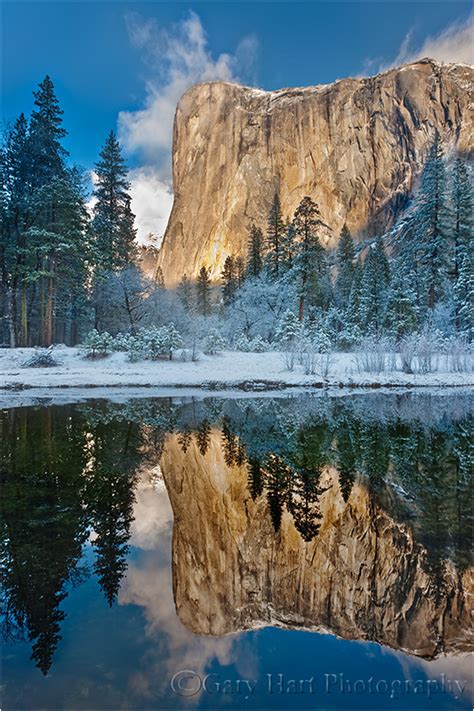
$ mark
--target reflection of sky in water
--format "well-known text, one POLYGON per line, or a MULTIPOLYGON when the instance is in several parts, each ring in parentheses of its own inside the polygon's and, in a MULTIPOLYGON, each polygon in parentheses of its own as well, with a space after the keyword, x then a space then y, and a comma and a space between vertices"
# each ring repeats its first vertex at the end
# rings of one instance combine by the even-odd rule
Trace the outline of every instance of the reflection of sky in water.
MULTIPOLYGON (((5 708, 152 709, 177 708, 388 708, 453 709, 470 708, 468 687, 461 693, 456 680, 464 686, 472 677, 470 661, 466 656, 439 659, 429 662, 371 643, 341 640, 332 635, 273 628, 258 629, 219 637, 197 636, 185 628, 176 615, 173 594, 171 555, 173 515, 159 467, 141 471, 136 491, 127 570, 116 605, 108 608, 94 574, 72 590, 62 604, 66 617, 61 626, 61 637, 50 673, 45 678, 29 659, 32 648, 27 641, 4 647, 5 708), (192 670, 201 681, 209 674, 207 689, 187 698, 175 693, 170 688, 171 678, 181 670, 192 670), (438 681, 438 687, 427 683, 428 679, 438 681), (440 691, 444 673, 445 691, 440 691)), ((85 548, 83 562, 92 570, 93 553, 89 543, 85 548)))

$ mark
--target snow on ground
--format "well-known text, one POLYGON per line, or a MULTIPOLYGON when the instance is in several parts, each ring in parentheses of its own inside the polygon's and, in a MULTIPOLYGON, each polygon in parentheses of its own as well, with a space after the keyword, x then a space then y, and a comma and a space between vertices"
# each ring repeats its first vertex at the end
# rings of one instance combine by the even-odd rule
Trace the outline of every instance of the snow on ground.
POLYGON ((79 349, 61 346, 54 349, 54 357, 61 365, 49 368, 24 368, 23 363, 33 354, 34 349, 0 349, 0 389, 13 390, 25 388, 108 387, 175 387, 219 389, 237 388, 252 390, 262 390, 296 386, 322 387, 331 386, 345 387, 416 386, 432 387, 447 386, 474 386, 474 374, 447 372, 444 356, 439 358, 438 370, 425 374, 405 374, 400 370, 378 373, 358 372, 353 353, 334 353, 327 378, 317 374, 306 375, 302 366, 296 363, 293 371, 286 369, 283 354, 276 352, 252 353, 228 351, 212 356, 201 355, 197 362, 182 362, 176 355, 174 360, 128 362, 125 352, 114 353, 104 359, 94 360, 85 358, 79 349))

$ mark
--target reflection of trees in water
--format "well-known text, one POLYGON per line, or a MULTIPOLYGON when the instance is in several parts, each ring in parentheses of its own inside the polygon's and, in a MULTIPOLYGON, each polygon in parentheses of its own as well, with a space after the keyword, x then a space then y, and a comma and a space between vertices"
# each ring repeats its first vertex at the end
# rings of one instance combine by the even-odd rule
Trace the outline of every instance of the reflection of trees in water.
POLYGON ((32 644, 32 658, 44 674, 48 673, 60 636, 60 626, 66 614, 59 607, 68 594, 68 588, 81 582, 89 572, 78 564, 90 530, 95 529, 93 545, 96 554, 93 568, 109 605, 116 599, 120 582, 125 571, 134 496, 134 471, 139 460, 137 426, 127 422, 89 425, 86 421, 68 408, 50 408, 39 410, 25 408, 3 415, 4 446, 3 469, 4 478, 3 510, 2 574, 4 590, 4 633, 7 638, 26 636, 32 644))
POLYGON ((260 496, 263 490, 263 473, 260 460, 254 457, 250 457, 248 461, 248 485, 251 496, 254 501, 260 496))
POLYGON ((206 419, 199 424, 197 429, 195 433, 196 442, 201 455, 205 455, 209 447, 211 434, 211 427, 209 421, 206 419))
POLYGON ((27 637, 32 644, 32 658, 44 674, 49 670, 54 652, 60 639, 60 626, 65 614, 58 608, 67 595, 66 586, 79 581, 83 574, 78 565, 87 535, 87 518, 83 506, 83 483, 82 472, 86 458, 83 446, 84 432, 69 421, 65 425, 62 416, 57 410, 49 409, 40 412, 25 408, 2 415, 3 447, 3 521, 2 572, 4 596, 4 634, 8 637, 27 637), (58 428, 66 430, 68 443, 66 448, 62 437, 58 436, 58 428))
POLYGON ((187 453, 194 437, 199 452, 205 456, 209 449, 212 427, 220 426, 223 452, 227 465, 247 468, 248 488, 253 500, 265 495, 274 529, 278 531, 284 509, 291 515, 302 538, 307 542, 317 536, 320 524, 321 472, 330 465, 337 469, 342 499, 348 503, 356 476, 367 482, 370 498, 394 517, 412 523, 417 538, 427 549, 425 565, 434 586, 443 584, 444 560, 450 556, 461 569, 469 564, 472 517, 472 421, 463 404, 444 403, 442 408, 429 398, 424 409, 419 396, 411 406, 409 398, 379 399, 373 395, 368 398, 352 398, 339 401, 305 399, 207 400, 175 405, 166 400, 141 400, 121 405, 97 404, 92 407, 23 408, 2 413, 3 526, 2 565, 4 596, 4 632, 10 639, 27 637, 32 645, 32 659, 45 674, 50 668, 65 613, 59 608, 70 587, 80 583, 89 572, 80 566, 81 555, 90 530, 94 532, 92 543, 95 556, 92 567, 109 606, 115 601, 126 567, 137 467, 147 457, 156 463, 170 432, 176 432, 181 450, 187 453))
POLYGON ((285 424, 284 409, 273 401, 267 414, 260 404, 256 416, 252 417, 249 402, 244 403, 241 413, 226 414, 222 422, 222 444, 226 463, 231 466, 247 461, 249 491, 253 500, 265 492, 275 531, 279 529, 282 512, 285 508, 292 514, 297 529, 306 541, 317 535, 320 522, 319 502, 322 491, 318 485, 323 467, 332 466, 337 470, 342 498, 347 504, 357 475, 366 483, 371 499, 397 519, 411 521, 419 539, 428 549, 427 566, 437 577, 442 576, 442 559, 449 557, 464 567, 469 564, 470 533, 472 522, 472 419, 461 411, 458 420, 447 418, 432 422, 432 411, 420 421, 421 409, 417 406, 415 419, 406 416, 407 406, 403 399, 399 399, 402 407, 372 416, 371 411, 339 402, 319 413, 311 413, 306 420, 298 414, 288 413, 285 424))
POLYGON ((125 421, 112 428, 98 423, 91 433, 90 459, 87 474, 86 506, 89 513, 89 521, 95 535, 92 544, 96 554, 94 565, 94 571, 110 607, 115 602, 122 578, 126 570, 126 557, 129 551, 128 541, 130 536, 130 528, 133 517, 134 491, 136 477, 135 472, 141 457, 138 450, 141 443, 138 425, 125 421))

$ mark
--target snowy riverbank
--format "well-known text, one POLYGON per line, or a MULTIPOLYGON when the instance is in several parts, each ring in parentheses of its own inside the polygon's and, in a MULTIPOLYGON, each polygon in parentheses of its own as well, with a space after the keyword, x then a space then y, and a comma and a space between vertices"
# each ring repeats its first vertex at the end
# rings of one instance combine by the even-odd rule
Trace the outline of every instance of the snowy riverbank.
POLYGON ((34 368, 22 366, 35 351, 25 348, 0 350, 0 389, 11 390, 26 388, 113 387, 141 387, 206 388, 210 390, 234 388, 253 391, 295 387, 445 387, 474 386, 474 376, 473 372, 451 372, 443 355, 438 358, 434 372, 405 374, 395 362, 396 369, 385 370, 379 373, 360 371, 353 353, 334 353, 330 359, 329 371, 326 378, 319 374, 306 374, 304 367, 296 362, 292 371, 286 368, 284 355, 278 352, 253 353, 228 351, 212 356, 201 355, 197 362, 183 362, 177 357, 172 361, 163 360, 130 362, 124 353, 118 352, 99 360, 86 359, 79 349, 62 347, 54 348, 54 356, 59 366, 46 368, 34 368))

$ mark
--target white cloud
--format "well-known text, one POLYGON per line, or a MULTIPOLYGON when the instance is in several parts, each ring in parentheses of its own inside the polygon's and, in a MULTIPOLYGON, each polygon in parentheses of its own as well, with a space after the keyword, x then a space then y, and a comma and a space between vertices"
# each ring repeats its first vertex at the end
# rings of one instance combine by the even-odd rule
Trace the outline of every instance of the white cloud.
POLYGON ((132 201, 131 206, 136 217, 137 237, 138 243, 145 244, 149 241, 149 235, 152 234, 161 239, 164 233, 172 206, 173 196, 171 185, 159 177, 159 171, 151 166, 145 166, 130 171, 129 178, 131 186, 130 191, 132 201))
POLYGON ((143 107, 135 111, 121 111, 118 118, 119 139, 125 151, 130 155, 137 155, 144 165, 130 173, 133 210, 137 216, 138 240, 143 243, 150 232, 159 236, 163 235, 172 205, 171 168, 171 154, 173 121, 177 103, 184 92, 195 83, 212 80, 238 81, 240 76, 250 80, 255 62, 258 44, 254 35, 243 38, 233 54, 223 53, 214 58, 209 49, 205 31, 199 18, 193 11, 184 20, 168 29, 160 26, 152 19, 146 20, 136 13, 127 14, 125 19, 132 44, 142 53, 149 75, 146 85, 146 94, 143 107))
POLYGON ((428 57, 444 63, 457 63, 474 64, 474 14, 471 13, 467 18, 455 22, 448 26, 436 35, 426 37, 418 47, 413 47, 413 31, 411 30, 406 34, 400 46, 397 56, 388 63, 380 63, 375 60, 368 60, 365 65, 365 73, 375 70, 382 71, 392 67, 415 61, 419 59, 428 57))
POLYGON ((473 17, 472 13, 467 19, 451 24, 437 35, 427 37, 418 49, 412 49, 411 44, 411 33, 407 34, 403 41, 398 55, 393 64, 401 64, 413 61, 420 58, 429 57, 445 63, 459 63, 472 64, 474 60, 473 40, 474 34, 473 17))
POLYGON ((169 30, 161 27, 153 20, 143 20, 137 13, 126 15, 126 21, 131 41, 142 52, 153 77, 147 80, 145 106, 137 111, 124 111, 119 114, 119 134, 122 145, 130 153, 137 153, 148 161, 153 161, 165 178, 169 178, 173 120, 177 102, 186 89, 198 82, 212 80, 237 81, 240 72, 247 76, 252 70, 257 48, 257 42, 254 36, 244 38, 233 54, 223 53, 214 59, 208 47, 206 34, 199 18, 194 12, 190 12, 186 19, 169 30))

